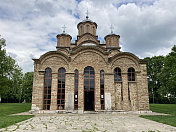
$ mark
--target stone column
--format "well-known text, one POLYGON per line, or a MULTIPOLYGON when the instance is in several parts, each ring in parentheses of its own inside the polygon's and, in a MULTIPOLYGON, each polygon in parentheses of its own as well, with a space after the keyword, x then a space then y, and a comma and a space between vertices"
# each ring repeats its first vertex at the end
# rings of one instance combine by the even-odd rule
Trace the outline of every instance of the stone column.
POLYGON ((74 108, 74 73, 66 73, 66 77, 65 88, 65 110, 68 112, 73 112, 74 108))
POLYGON ((138 74, 137 78, 138 84, 137 82, 138 88, 138 97, 139 101, 138 99, 139 105, 139 110, 144 111, 150 110, 149 109, 149 102, 148 89, 147 74, 146 68, 146 64, 142 64, 140 65, 141 71, 141 72, 142 73, 138 74))
POLYGON ((58 90, 57 92, 58 86, 58 73, 52 73, 52 79, 51 92, 51 101, 50 110, 57 110, 57 94, 58 90))
POLYGON ((94 98, 95 107, 95 111, 101 110, 100 96, 100 74, 95 74, 95 87, 94 92, 95 96, 94 94, 95 100, 94 98))
POLYGON ((78 113, 83 113, 84 107, 84 78, 82 73, 79 73, 79 77, 78 88, 78 113))
POLYGON ((130 105, 128 104, 130 104, 128 96, 128 80, 127 73, 122 73, 122 81, 123 95, 123 100, 122 104, 123 110, 128 111, 130 110, 130 105))
POLYGON ((36 64, 35 62, 34 67, 34 74, 33 85, 32 100, 32 108, 30 108, 34 111, 42 110, 43 108, 42 109, 43 103, 43 93, 44 85, 43 87, 44 83, 44 71, 39 71, 39 64, 36 64))
POLYGON ((114 74, 110 73, 105 73, 104 79, 104 83, 105 89, 104 88, 105 92, 105 110, 110 110, 115 109, 115 98, 114 83, 114 74))
POLYGON ((115 85, 115 109, 117 110, 121 110, 122 109, 121 102, 122 102, 121 91, 122 83, 120 82, 116 82, 115 85))
POLYGON ((138 110, 138 104, 137 99, 138 101, 137 97, 138 99, 137 94, 137 84, 135 80, 134 82, 130 82, 129 84, 130 92, 131 106, 132 111, 134 111, 138 110))

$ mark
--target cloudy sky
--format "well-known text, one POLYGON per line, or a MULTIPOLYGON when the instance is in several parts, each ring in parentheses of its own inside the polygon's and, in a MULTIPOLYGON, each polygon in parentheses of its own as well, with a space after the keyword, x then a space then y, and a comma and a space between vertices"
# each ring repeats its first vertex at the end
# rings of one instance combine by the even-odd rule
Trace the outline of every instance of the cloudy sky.
POLYGON ((74 42, 76 38, 77 32, 77 24, 81 21, 85 19, 87 8, 89 11, 89 18, 98 24, 97 35, 99 36, 99 40, 103 41, 105 36, 110 33, 110 27, 112 23, 114 28, 113 32, 120 35, 120 46, 122 47, 122 51, 132 52, 141 58, 149 57, 157 55, 167 55, 176 42, 176 0, 0 0, 0 35, 6 40, 7 44, 6 49, 8 54, 15 59, 22 68, 24 73, 29 71, 33 71, 33 63, 32 58, 39 58, 42 54, 52 50, 56 50, 56 35, 63 32, 62 28, 65 23, 66 27, 66 32, 72 36, 74 42))

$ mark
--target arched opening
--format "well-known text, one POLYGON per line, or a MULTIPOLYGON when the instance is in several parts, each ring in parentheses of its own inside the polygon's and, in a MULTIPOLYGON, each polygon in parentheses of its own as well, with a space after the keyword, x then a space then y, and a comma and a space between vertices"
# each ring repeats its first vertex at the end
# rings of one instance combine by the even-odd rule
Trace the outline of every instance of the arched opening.
POLYGON ((45 69, 44 80, 44 86, 43 101, 43 110, 50 110, 51 98, 51 91, 52 77, 52 72, 51 68, 47 68, 45 69))
POLYGON ((135 81, 135 69, 131 67, 131 68, 128 69, 128 97, 129 101, 131 101, 130 92, 130 83, 129 85, 130 81, 135 81))
POLYGON ((66 72, 64 68, 60 68, 58 71, 58 85, 57 100, 57 109, 60 110, 64 110, 65 106, 65 72, 66 72))
POLYGON ((80 35, 82 35, 84 33, 83 26, 80 26, 80 35))
POLYGON ((121 69, 119 68, 115 68, 114 71, 114 82, 118 82, 122 81, 121 74, 121 69))
POLYGON ((123 91, 122 82, 121 69, 117 67, 117 68, 114 69, 114 84, 116 82, 121 83, 121 99, 123 102, 123 91))
POLYGON ((74 110, 78 110, 78 87, 79 75, 79 71, 77 70, 75 70, 75 74, 74 79, 75 80, 74 87, 74 110))
POLYGON ((93 68, 89 66, 85 68, 84 71, 84 110, 91 111, 95 110, 94 109, 94 97, 95 81, 95 75, 94 68, 93 68))
POLYGON ((95 28, 93 25, 93 35, 96 35, 95 28))
POLYGON ((86 25, 86 32, 89 33, 89 25, 86 25))
POLYGON ((131 68, 128 69, 128 81, 135 81, 135 69, 131 67, 131 68))

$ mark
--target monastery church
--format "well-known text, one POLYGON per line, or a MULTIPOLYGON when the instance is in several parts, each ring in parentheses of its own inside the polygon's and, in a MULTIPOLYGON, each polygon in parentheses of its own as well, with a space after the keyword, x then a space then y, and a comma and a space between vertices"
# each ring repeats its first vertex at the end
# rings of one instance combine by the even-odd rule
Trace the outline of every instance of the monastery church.
POLYGON ((104 37, 105 43, 101 45, 96 32, 98 24, 89 19, 88 14, 85 20, 81 21, 77 26, 78 31, 77 40, 73 43, 71 42, 72 38, 70 35, 64 32, 57 35, 57 45, 55 51, 50 51, 44 54, 38 59, 34 59, 34 74, 32 98, 32 106, 31 111, 41 113, 51 113, 53 112, 66 113, 70 112, 75 113, 83 113, 87 111, 97 112, 116 111, 149 111, 148 87, 147 78, 146 63, 143 59, 139 59, 136 55, 128 52, 124 52, 120 51, 119 41, 120 37, 112 32, 104 37))

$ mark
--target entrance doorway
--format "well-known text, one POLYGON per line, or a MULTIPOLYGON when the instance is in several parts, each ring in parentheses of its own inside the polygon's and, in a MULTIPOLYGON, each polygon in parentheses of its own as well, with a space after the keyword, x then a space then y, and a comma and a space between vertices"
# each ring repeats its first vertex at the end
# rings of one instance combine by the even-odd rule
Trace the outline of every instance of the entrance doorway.
POLYGON ((94 91, 85 91, 84 94, 84 110, 87 111, 93 111, 94 109, 94 91))
POLYGON ((94 69, 91 67, 89 66, 85 68, 84 71, 84 110, 87 111, 94 111, 94 104, 95 106, 94 101, 94 96, 95 80, 95 76, 94 69))

